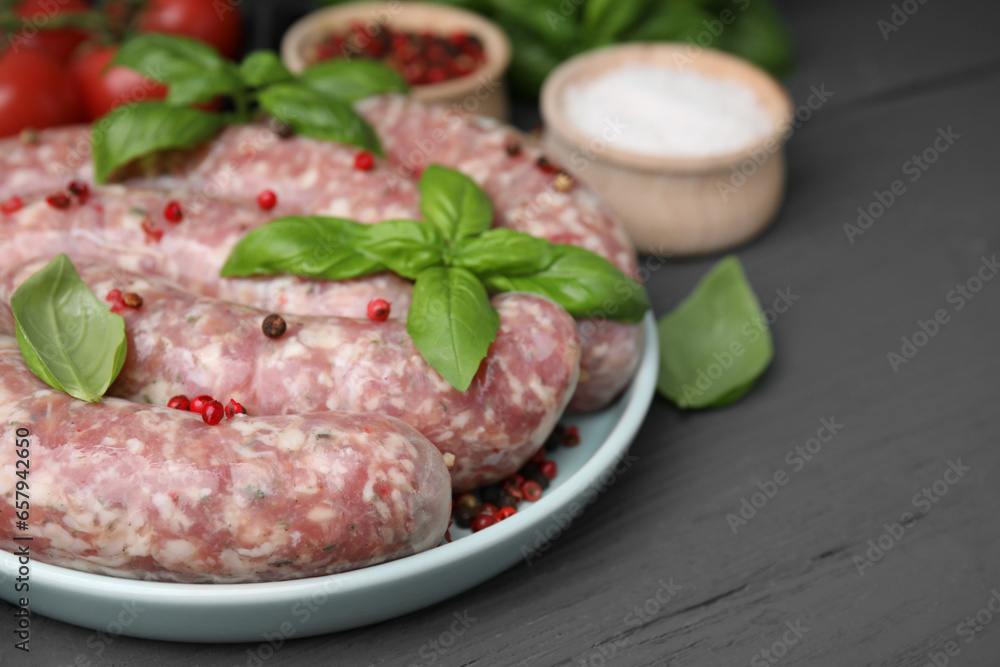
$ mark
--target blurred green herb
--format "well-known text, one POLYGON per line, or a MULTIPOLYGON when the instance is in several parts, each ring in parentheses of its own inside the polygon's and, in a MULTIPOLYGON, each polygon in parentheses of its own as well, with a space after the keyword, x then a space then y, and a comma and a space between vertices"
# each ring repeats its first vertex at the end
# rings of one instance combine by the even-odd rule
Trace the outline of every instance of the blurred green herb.
POLYGON ((366 96, 391 91, 405 92, 407 87, 401 76, 389 68, 374 62, 357 61, 318 65, 295 77, 272 51, 253 51, 239 65, 227 60, 208 46, 192 39, 151 33, 134 36, 123 43, 113 61, 169 86, 167 99, 117 107, 95 123, 92 138, 95 178, 100 184, 108 180, 118 169, 135 160, 165 150, 193 147, 210 139, 228 123, 249 123, 259 111, 266 111, 300 135, 362 147, 381 154, 381 147, 373 130, 352 108, 352 103, 366 96), (192 109, 189 105, 225 98, 232 103, 233 112, 192 109))

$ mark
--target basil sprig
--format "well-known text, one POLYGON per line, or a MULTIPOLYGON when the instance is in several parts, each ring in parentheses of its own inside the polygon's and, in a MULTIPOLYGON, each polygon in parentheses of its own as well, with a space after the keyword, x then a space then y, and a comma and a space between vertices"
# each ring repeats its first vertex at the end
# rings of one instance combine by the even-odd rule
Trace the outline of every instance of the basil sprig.
POLYGON ((10 304, 14 316, 16 336, 22 355, 31 371, 50 386, 85 401, 98 402, 119 373, 125 360, 127 348, 124 321, 121 316, 112 313, 91 291, 82 280, 66 255, 61 254, 28 279, 13 293, 10 304))
POLYGON ((658 386, 659 392, 683 409, 723 407, 747 394, 769 365, 774 353, 772 338, 763 312, 738 259, 731 256, 719 262, 683 302, 659 321, 660 359, 658 386))
POLYGON ((644 288, 604 258, 576 246, 557 244, 506 228, 490 229, 494 211, 488 196, 473 181, 460 172, 433 164, 425 170, 419 183, 420 209, 426 221, 392 220, 368 226, 335 217, 282 217, 250 232, 235 247, 222 270, 222 277, 286 274, 323 279, 348 279, 388 270, 415 281, 412 304, 408 314, 407 329, 421 355, 444 379, 463 392, 469 387, 499 328, 499 319, 488 298, 488 292, 527 291, 551 298, 576 317, 596 317, 625 322, 639 322, 650 305, 644 288))
POLYGON ((136 35, 122 43, 113 62, 136 70, 150 79, 168 85, 167 99, 119 106, 94 124, 92 138, 96 182, 105 183, 116 170, 135 159, 170 149, 189 148, 209 140, 227 123, 247 123, 262 109, 302 135, 354 145, 382 154, 381 144, 372 128, 351 108, 352 103, 366 96, 393 91, 406 92, 406 83, 396 71, 375 62, 347 61, 317 65, 295 77, 274 53, 269 51, 252 51, 239 65, 225 59, 207 45, 188 38, 153 33, 136 35), (222 98, 229 99, 234 110, 226 113, 194 110, 190 106, 222 98))

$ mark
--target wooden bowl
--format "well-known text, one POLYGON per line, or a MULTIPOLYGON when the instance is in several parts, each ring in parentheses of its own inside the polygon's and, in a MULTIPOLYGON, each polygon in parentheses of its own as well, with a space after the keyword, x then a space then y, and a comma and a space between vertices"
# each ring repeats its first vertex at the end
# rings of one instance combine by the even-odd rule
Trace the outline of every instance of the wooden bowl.
POLYGON ((351 25, 361 22, 372 36, 388 26, 394 30, 420 32, 426 31, 446 35, 456 31, 466 31, 476 35, 483 41, 487 61, 470 75, 434 84, 412 86, 411 96, 425 102, 462 106, 465 111, 506 121, 509 114, 506 89, 503 78, 510 61, 511 47, 506 34, 494 23, 474 13, 444 5, 393 0, 389 2, 359 2, 340 5, 312 12, 293 24, 281 39, 281 55, 286 66, 296 74, 308 67, 305 53, 326 35, 332 33, 346 33, 351 25))
POLYGON ((638 43, 599 49, 582 54, 558 66, 544 83, 541 94, 541 106, 545 127, 542 143, 551 157, 595 188, 622 219, 640 251, 660 255, 692 255, 716 252, 741 244, 762 232, 774 219, 782 201, 785 184, 784 143, 790 133, 793 109, 785 89, 766 72, 739 58, 718 51, 674 43, 638 43), (773 119, 773 130, 752 145, 737 151, 696 157, 640 154, 616 148, 613 141, 586 136, 566 119, 564 101, 567 87, 587 81, 627 64, 653 64, 672 69, 687 69, 712 77, 735 80, 752 89, 773 119))

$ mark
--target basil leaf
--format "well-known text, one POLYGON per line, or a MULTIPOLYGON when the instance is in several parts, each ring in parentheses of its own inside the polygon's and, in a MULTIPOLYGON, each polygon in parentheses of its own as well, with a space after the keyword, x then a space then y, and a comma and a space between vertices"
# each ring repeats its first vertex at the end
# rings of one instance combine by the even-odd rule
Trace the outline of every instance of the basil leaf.
POLYGON ((250 53, 244 58, 239 67, 239 73, 247 87, 256 88, 293 80, 293 76, 282 62, 276 53, 266 50, 258 50, 250 53))
POLYGON ((493 220, 493 206, 487 195, 472 179, 458 171, 437 165, 430 165, 424 172, 417 186, 421 195, 420 209, 425 221, 436 227, 448 241, 474 235, 489 229, 493 220))
POLYGON ((167 84, 170 88, 167 99, 170 104, 182 105, 206 101, 220 95, 236 95, 242 92, 243 85, 236 66, 223 58, 209 46, 197 40, 165 34, 147 33, 135 36, 125 41, 119 48, 112 62, 138 71, 148 78, 167 84))
POLYGON ((424 270, 417 277, 408 314, 407 330, 421 355, 443 378, 460 391, 467 391, 499 329, 499 316, 491 305, 485 288, 477 278, 465 269, 433 267, 424 270))
POLYGON ((106 305, 99 300, 82 281, 69 259, 62 253, 25 281, 12 295, 10 304, 14 315, 16 336, 25 361, 33 373, 52 387, 85 401, 98 402, 121 370, 127 351, 124 321, 121 316, 111 313, 106 305))
POLYGON ((291 126, 297 134, 362 147, 382 155, 381 146, 372 128, 346 103, 297 83, 280 83, 264 89, 259 93, 259 104, 273 116, 291 126))
POLYGON ((355 60, 333 59, 312 65, 299 76, 299 81, 308 87, 347 103, 351 103, 370 96, 390 92, 408 92, 408 87, 404 79, 396 70, 372 60, 355 60))
POLYGON ((609 261, 587 250, 570 245, 554 245, 555 258, 549 267, 537 273, 519 276, 487 275, 482 278, 488 289, 495 292, 518 291, 532 292, 549 298, 563 306, 568 312, 576 317, 598 317, 616 321, 634 323, 640 321, 650 306, 648 297, 642 285, 625 275, 609 261))
POLYGON ((495 274, 510 276, 519 276, 539 273, 549 268, 556 257, 555 248, 547 241, 525 233, 503 228, 497 228, 485 232, 476 237, 461 239, 455 243, 450 261, 451 265, 468 269, 479 277, 495 274))
POLYGON ((659 392, 682 408, 702 408, 719 407, 739 399, 748 391, 768 366, 773 356, 773 341, 758 300, 747 280, 739 260, 731 256, 719 262, 680 305, 659 321, 660 363, 658 386, 659 392))
POLYGON ((582 22, 582 27, 587 35, 591 46, 606 43, 610 43, 629 27, 634 24, 643 12, 647 3, 645 0, 587 0, 583 7, 582 22))
POLYGON ((248 233, 234 248, 222 269, 221 277, 230 277, 260 275, 289 274, 318 279, 345 280, 368 275, 386 270, 384 265, 360 254, 355 250, 356 241, 365 231, 365 225, 340 218, 295 216, 276 219, 248 233))
POLYGON ((356 245, 357 251, 372 260, 379 262, 401 276, 414 280, 424 269, 441 264, 444 250, 444 240, 433 226, 412 220, 389 220, 366 228, 361 234, 356 245))
POLYGON ((218 132, 225 122, 222 116, 184 107, 175 107, 159 102, 146 102, 138 104, 116 107, 92 126, 92 141, 95 181, 103 184, 116 169, 137 158, 165 149, 186 148, 202 144, 218 132))
POLYGON ((179 76, 169 83, 169 87, 166 102, 176 106, 185 106, 209 101, 221 95, 232 96, 239 95, 242 90, 242 85, 233 70, 209 70, 186 76, 179 76))
POLYGON ((716 47, 735 53, 779 77, 790 74, 794 70, 796 58, 791 36, 777 8, 771 3, 764 0, 755 0, 745 11, 737 12, 737 19, 733 25, 720 35, 716 47))

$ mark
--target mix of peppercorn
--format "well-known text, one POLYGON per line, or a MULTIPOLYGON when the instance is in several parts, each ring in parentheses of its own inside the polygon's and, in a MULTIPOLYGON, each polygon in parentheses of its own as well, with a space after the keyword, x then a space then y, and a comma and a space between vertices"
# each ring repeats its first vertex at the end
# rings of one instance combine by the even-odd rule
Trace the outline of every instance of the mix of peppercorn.
POLYGON ((306 55, 307 60, 314 63, 335 58, 348 58, 359 57, 378 60, 398 71, 409 85, 429 85, 462 77, 474 72, 486 62, 485 48, 481 39, 475 35, 464 31, 456 32, 446 36, 429 32, 394 31, 385 26, 375 34, 369 33, 363 25, 359 23, 351 26, 346 34, 327 34, 306 55))
POLYGON ((516 473, 498 483, 469 492, 453 496, 452 523, 461 528, 468 528, 476 532, 512 516, 523 501, 534 502, 540 499, 545 489, 549 487, 550 481, 556 477, 558 470, 556 462, 545 457, 560 446, 572 447, 581 443, 577 426, 565 427, 559 424, 546 441, 543 447, 516 473))

